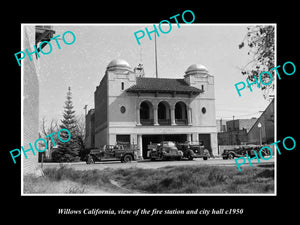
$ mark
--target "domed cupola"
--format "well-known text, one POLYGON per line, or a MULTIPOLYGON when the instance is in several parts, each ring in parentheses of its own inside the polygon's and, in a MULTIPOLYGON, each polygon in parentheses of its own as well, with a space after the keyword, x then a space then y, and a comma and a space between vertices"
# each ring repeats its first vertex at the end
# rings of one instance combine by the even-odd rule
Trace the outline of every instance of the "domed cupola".
POLYGON ((185 76, 194 75, 198 74, 201 75, 207 75, 208 73, 208 69, 204 66, 200 64, 193 64, 189 66, 185 72, 185 76))
POLYGON ((106 71, 110 71, 123 70, 132 72, 132 69, 129 63, 122 59, 115 59, 113 60, 108 64, 106 69, 108 70, 106 71))

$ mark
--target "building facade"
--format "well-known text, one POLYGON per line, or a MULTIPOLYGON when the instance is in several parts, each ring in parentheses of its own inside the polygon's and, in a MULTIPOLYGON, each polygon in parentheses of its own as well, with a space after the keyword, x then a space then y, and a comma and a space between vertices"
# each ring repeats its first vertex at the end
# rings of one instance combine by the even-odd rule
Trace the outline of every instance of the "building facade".
POLYGON ((86 116, 85 136, 85 146, 89 146, 89 148, 95 146, 95 113, 94 109, 90 109, 86 116))
POLYGON ((218 144, 221 145, 237 145, 246 144, 248 140, 247 133, 246 129, 241 129, 243 130, 235 130, 223 132, 218 133, 218 144))
MULTIPOLYGON (((33 144, 39 137, 39 70, 39 66, 38 58, 33 54, 30 56, 34 59, 31 62, 27 56, 22 60, 23 80, 23 112, 22 116, 23 122, 23 138, 22 145, 24 148, 24 150, 30 149, 29 143, 33 144)), ((34 52, 34 45, 38 45, 42 41, 48 40, 53 37, 54 31, 51 26, 33 26, 29 25, 27 26, 23 26, 23 50, 28 49, 29 52, 34 52)), ((23 174, 30 174, 41 175, 42 172, 38 163, 38 154, 33 155, 31 151, 27 153, 28 157, 26 160, 22 155, 22 160, 23 174)))
POLYGON ((86 148, 98 147, 108 144, 113 145, 119 142, 125 142, 138 145, 139 151, 138 156, 141 158, 147 158, 147 146, 150 142, 155 143, 162 141, 191 142, 202 142, 213 154, 217 154, 217 132, 215 114, 214 78, 203 65, 196 64, 190 65, 186 71, 183 79, 151 78, 144 77, 140 70, 134 69, 124 60, 118 59, 110 62, 107 67, 104 76, 94 92, 94 101, 95 107, 92 114, 86 116, 86 123, 89 128, 95 131, 87 130, 86 148))

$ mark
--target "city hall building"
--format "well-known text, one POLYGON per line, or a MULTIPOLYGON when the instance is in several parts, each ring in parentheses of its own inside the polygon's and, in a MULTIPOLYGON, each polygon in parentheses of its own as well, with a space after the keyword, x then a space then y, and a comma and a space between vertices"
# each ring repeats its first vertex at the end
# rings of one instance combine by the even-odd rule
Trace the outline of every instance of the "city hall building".
POLYGON ((142 66, 135 67, 134 70, 125 60, 117 59, 110 62, 107 66, 104 76, 94 92, 94 109, 90 109, 86 116, 86 148, 98 148, 104 145, 113 145, 119 142, 125 142, 138 145, 139 150, 138 155, 141 158, 147 158, 147 145, 150 143, 157 143, 163 141, 169 141, 197 143, 202 142, 215 156, 217 153, 217 132, 215 112, 214 81, 214 77, 210 74, 205 66, 198 64, 193 64, 186 69, 185 73, 181 79, 154 78, 145 77, 142 66))

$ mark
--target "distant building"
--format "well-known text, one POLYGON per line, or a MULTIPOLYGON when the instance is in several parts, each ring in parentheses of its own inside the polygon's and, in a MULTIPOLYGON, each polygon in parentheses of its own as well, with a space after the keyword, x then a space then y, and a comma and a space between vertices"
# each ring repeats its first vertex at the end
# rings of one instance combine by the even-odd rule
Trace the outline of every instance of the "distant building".
POLYGON ((226 132, 227 130, 226 122, 229 120, 223 120, 222 118, 217 120, 216 119, 217 126, 217 130, 218 134, 220 132, 226 132))
POLYGON ((274 99, 272 99, 272 100, 265 110, 253 125, 248 132, 248 143, 255 144, 259 144, 260 142, 260 136, 261 134, 262 144, 266 144, 273 143, 274 141, 274 99), (258 127, 259 122, 261 124, 261 128, 258 127))
POLYGON ((86 128, 85 135, 85 146, 88 148, 93 148, 95 145, 95 110, 91 108, 86 116, 86 123, 85 130, 86 128))
POLYGON ((226 121, 226 126, 222 129, 227 131, 222 131, 218 132, 218 145, 229 145, 252 144, 260 144, 260 133, 261 131, 262 144, 269 143, 274 143, 274 98, 259 118, 243 119, 239 119, 226 121), (261 124, 261 128, 258 127, 259 122, 261 124))
POLYGON ((203 65, 198 64, 194 64, 188 67, 182 79, 153 78, 145 77, 145 73, 141 64, 133 70, 125 60, 117 59, 110 62, 107 67, 104 75, 94 94, 95 109, 86 116, 86 138, 86 148, 100 147, 107 144, 112 146, 118 142, 125 142, 139 145, 138 157, 143 158, 147 157, 147 146, 150 142, 155 143, 162 141, 191 142, 203 142, 204 146, 210 150, 215 154, 217 153, 217 132, 215 114, 214 78, 203 65))
POLYGON ((250 118, 252 119, 242 119, 230 120, 226 121, 226 126, 222 128, 226 130, 222 132, 218 132, 218 144, 221 145, 239 145, 247 143, 248 140, 247 133, 256 121, 258 119, 254 118, 250 118))
POLYGON ((246 130, 246 132, 248 132, 257 120, 257 118, 253 118, 249 119, 242 119, 230 120, 226 122, 227 131, 233 131, 242 130, 246 130))

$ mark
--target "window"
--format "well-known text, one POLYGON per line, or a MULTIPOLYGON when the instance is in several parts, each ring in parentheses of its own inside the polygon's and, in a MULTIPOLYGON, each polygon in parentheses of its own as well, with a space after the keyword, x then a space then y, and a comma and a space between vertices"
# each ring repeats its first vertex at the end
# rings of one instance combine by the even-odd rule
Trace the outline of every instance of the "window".
POLYGON ((121 90, 124 90, 124 82, 121 82, 121 90))
POLYGON ((150 112, 152 109, 152 105, 149 104, 152 104, 146 101, 145 101, 141 103, 140 106, 140 119, 145 120, 149 120, 150 118, 150 112))
POLYGON ((202 109, 202 113, 205 114, 206 112, 206 108, 204 106, 202 109))
POLYGON ((204 85, 201 85, 201 88, 203 92, 204 90, 204 85))
POLYGON ((158 104, 158 123, 162 125, 171 125, 170 114, 170 108, 169 104, 165 101, 163 101, 158 104))
POLYGON ((120 111, 122 112, 120 113, 125 113, 126 111, 126 110, 125 106, 121 106, 120 111))
POLYGON ((130 144, 130 135, 116 135, 116 142, 121 145, 123 145, 130 144))
POLYGON ((186 125, 188 124, 187 117, 187 108, 185 103, 183 102, 177 102, 175 105, 175 121, 177 125, 186 125))

